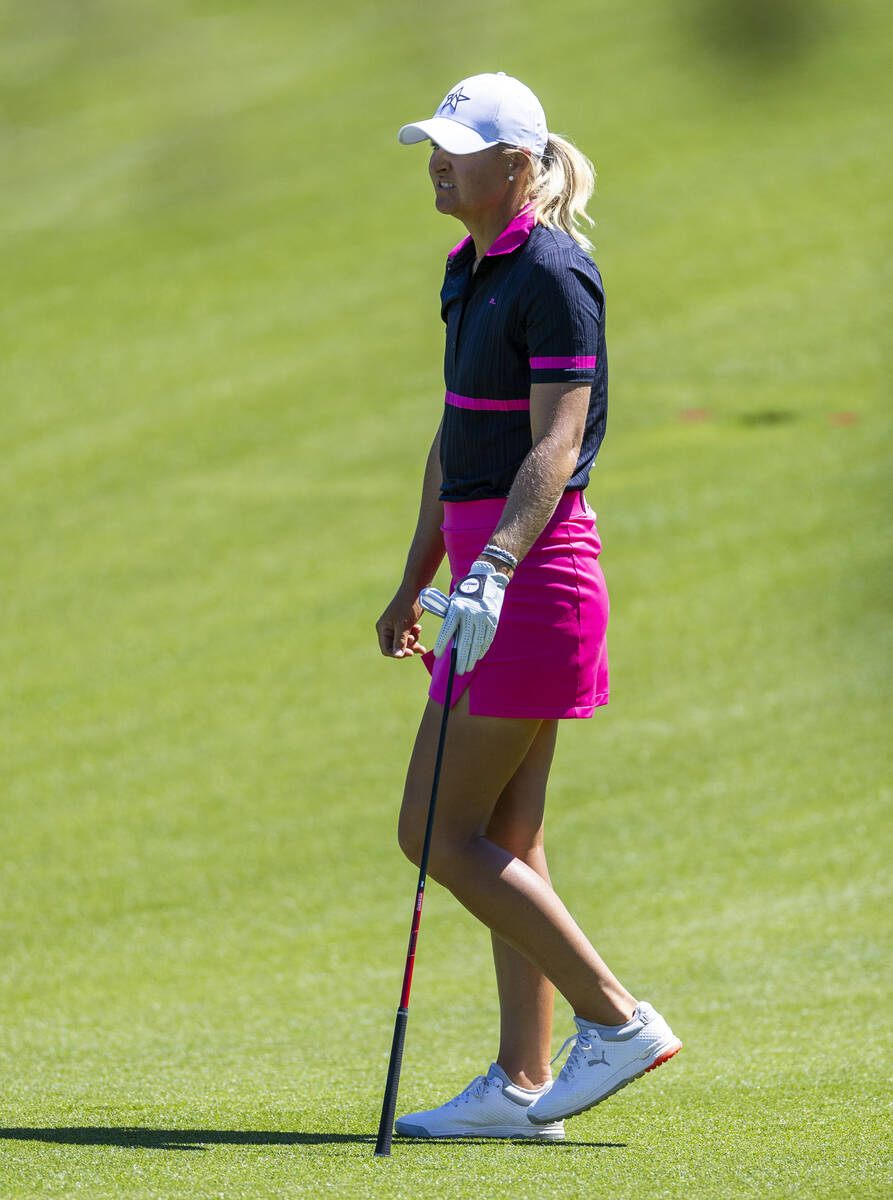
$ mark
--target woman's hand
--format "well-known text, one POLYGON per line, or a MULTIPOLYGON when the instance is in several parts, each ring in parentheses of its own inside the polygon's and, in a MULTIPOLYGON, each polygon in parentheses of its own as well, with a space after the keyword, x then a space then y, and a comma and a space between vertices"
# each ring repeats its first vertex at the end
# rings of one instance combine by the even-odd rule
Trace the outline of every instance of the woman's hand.
POLYGON ((455 636, 457 651, 457 674, 466 674, 488 650, 494 638, 509 577, 496 570, 493 564, 479 559, 474 562, 468 575, 458 583, 448 602, 443 624, 434 649, 435 657, 445 654, 455 636))
POLYGON ((377 622, 376 627, 381 653, 386 657, 404 658, 427 653, 426 648, 418 641, 421 630, 420 620, 422 609, 415 594, 408 595, 402 587, 395 595, 377 622))

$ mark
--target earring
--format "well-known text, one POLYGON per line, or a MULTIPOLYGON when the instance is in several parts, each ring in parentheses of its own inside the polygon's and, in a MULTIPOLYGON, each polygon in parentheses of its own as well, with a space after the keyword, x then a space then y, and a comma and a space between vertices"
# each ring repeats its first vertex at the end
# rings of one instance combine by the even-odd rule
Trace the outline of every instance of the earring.
POLYGON ((514 176, 515 175, 511 174, 508 176, 508 180, 510 181, 514 181, 514 176))

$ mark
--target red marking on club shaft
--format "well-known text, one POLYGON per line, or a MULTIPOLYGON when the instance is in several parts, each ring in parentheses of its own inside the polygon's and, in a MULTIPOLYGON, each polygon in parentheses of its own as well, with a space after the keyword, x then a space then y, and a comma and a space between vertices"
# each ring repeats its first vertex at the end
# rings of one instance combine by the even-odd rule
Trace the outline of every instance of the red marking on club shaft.
POLYGON ((409 999, 421 913, 424 894, 424 884, 418 889, 411 928, 400 1003, 400 1008, 408 1008, 409 999))

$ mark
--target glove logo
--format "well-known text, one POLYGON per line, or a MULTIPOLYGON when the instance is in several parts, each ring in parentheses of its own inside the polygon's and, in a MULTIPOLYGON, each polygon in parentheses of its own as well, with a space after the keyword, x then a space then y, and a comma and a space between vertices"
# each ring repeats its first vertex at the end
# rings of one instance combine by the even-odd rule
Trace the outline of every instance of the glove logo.
POLYGON ((434 656, 438 658, 445 653, 454 637, 457 652, 456 665, 457 675, 467 674, 487 651, 494 638, 508 578, 495 570, 492 564, 481 560, 476 560, 467 576, 459 581, 449 601, 443 625, 434 648, 434 656))

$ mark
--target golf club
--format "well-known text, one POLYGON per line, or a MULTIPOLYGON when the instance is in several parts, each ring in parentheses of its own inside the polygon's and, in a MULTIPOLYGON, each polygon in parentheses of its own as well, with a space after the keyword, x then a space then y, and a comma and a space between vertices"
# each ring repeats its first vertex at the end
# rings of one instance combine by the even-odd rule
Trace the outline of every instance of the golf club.
MULTIPOLYGON (((400 1001, 397 1012, 375 1151, 375 1156, 390 1156, 394 1121, 408 1012, 410 992, 426 878, 438 787, 457 660, 457 647, 454 639, 451 649, 450 665, 445 696, 424 840, 400 1001)), ((424 589, 419 599, 423 607, 441 617, 445 616, 444 597, 433 589, 424 589)))

